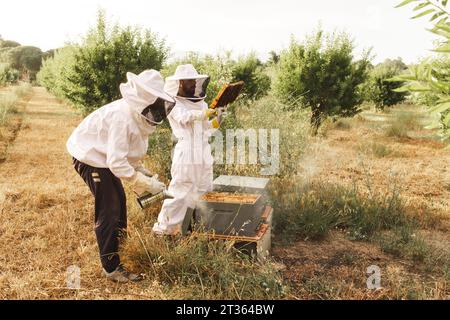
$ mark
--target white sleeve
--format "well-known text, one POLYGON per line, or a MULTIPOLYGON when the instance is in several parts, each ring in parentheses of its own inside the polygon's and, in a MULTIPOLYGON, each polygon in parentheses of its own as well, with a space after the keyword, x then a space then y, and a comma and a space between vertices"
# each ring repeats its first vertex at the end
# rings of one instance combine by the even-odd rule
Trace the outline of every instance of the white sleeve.
POLYGON ((108 167, 115 176, 119 178, 129 180, 133 179, 136 174, 136 172, 132 165, 129 162, 127 158, 129 149, 130 134, 126 122, 118 120, 112 123, 108 133, 108 141, 106 163, 108 167))
POLYGON ((186 125, 193 122, 203 120, 203 110, 187 110, 186 108, 179 106, 181 105, 176 105, 170 113, 169 116, 170 117, 176 122, 182 125, 186 125))
POLYGON ((138 160, 133 162, 129 161, 129 162, 131 166, 135 169, 142 167, 143 167, 143 164, 141 160, 138 160))

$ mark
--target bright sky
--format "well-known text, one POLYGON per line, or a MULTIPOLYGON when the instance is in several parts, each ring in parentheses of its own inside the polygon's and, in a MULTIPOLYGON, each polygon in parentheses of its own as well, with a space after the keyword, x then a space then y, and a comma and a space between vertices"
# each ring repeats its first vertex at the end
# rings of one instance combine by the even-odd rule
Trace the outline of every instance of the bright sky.
POLYGON ((25 45, 35 45, 44 50, 60 47, 68 40, 75 41, 93 25, 98 7, 106 9, 107 17, 122 24, 138 25, 150 29, 166 39, 174 55, 178 55, 188 51, 196 51, 204 53, 214 53, 224 50, 231 50, 236 54, 244 54, 254 50, 264 60, 270 50, 278 51, 288 46, 291 35, 300 40, 321 24, 326 31, 345 30, 353 36, 360 52, 363 48, 372 47, 376 62, 389 58, 402 57, 405 62, 409 63, 429 54, 434 36, 424 29, 429 26, 428 19, 410 20, 412 13, 412 7, 394 8, 401 0, 190 0, 128 0, 124 1, 110 0, 26 0, 3 1, 0 6, 0 34, 5 39, 15 40, 25 45))

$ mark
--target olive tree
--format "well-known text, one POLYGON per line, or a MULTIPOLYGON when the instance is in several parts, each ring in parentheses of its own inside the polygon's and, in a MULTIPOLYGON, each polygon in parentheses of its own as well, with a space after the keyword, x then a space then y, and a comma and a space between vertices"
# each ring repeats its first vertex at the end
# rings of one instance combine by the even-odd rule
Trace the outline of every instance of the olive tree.
POLYGON ((315 135, 323 121, 328 117, 350 117, 360 112, 359 105, 363 102, 362 86, 367 76, 367 69, 369 64, 368 51, 359 61, 354 58, 354 44, 347 34, 343 33, 325 34, 322 30, 318 30, 315 34, 309 37, 302 44, 292 39, 289 48, 281 53, 278 65, 278 73, 275 85, 275 92, 280 99, 294 108, 309 108, 311 112, 311 119, 312 133, 315 135))

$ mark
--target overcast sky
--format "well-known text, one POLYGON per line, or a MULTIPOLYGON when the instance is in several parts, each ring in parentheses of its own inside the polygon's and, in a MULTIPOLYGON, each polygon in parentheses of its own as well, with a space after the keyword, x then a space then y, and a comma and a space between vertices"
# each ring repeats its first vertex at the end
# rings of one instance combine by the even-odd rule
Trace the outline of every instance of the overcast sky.
POLYGON ((149 28, 166 39, 174 55, 189 51, 196 51, 204 53, 215 53, 222 50, 231 50, 236 54, 244 54, 254 50, 263 59, 267 58, 267 53, 272 50, 278 51, 288 46, 291 35, 300 40, 321 24, 325 30, 345 30, 353 36, 359 52, 366 47, 373 47, 376 62, 389 58, 402 57, 407 64, 429 54, 434 36, 424 29, 429 26, 428 19, 410 20, 412 13, 412 7, 394 8, 401 0, 225 0, 129 0, 125 1, 109 0, 13 0, 2 0, 0 7, 0 34, 5 39, 15 40, 25 45, 34 45, 46 50, 63 46, 67 40, 76 41, 95 23, 96 13, 99 7, 105 8, 108 18, 123 25, 130 24, 149 28))

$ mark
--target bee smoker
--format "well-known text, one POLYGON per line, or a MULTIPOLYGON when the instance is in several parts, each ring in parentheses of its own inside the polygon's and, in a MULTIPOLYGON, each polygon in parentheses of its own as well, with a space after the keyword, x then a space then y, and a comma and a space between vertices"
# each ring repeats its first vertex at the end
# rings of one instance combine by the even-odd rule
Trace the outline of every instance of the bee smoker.
POLYGON ((142 210, 148 207, 152 204, 158 201, 162 201, 168 199, 173 199, 174 197, 166 190, 156 194, 146 193, 142 195, 137 197, 137 201, 142 210))

